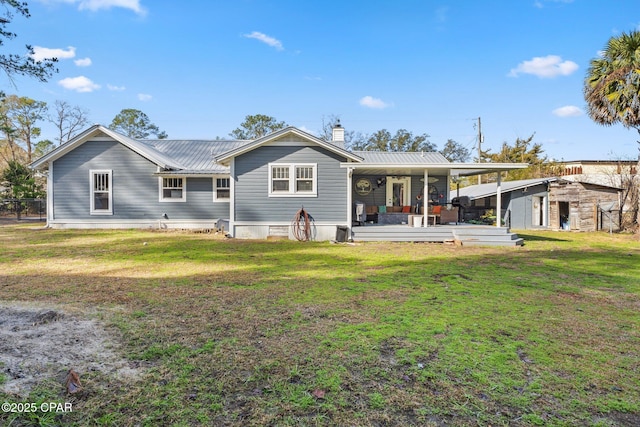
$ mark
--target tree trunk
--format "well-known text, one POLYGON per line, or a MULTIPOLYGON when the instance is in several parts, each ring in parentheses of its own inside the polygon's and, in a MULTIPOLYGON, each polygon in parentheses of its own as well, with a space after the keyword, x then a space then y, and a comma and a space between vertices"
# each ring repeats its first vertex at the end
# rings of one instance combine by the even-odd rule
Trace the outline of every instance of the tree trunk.
POLYGON ((635 209, 636 211, 634 228, 634 232, 640 234, 640 154, 639 159, 636 168, 636 173, 632 184, 635 188, 634 189, 636 197, 635 209))
MULTIPOLYGON (((636 199, 635 210, 636 208, 635 216, 634 233, 639 234, 640 236, 640 140, 638 140, 638 162, 636 166, 636 172, 633 176, 633 180, 632 184, 635 188, 636 199)), ((636 128, 639 135, 640 135, 640 128, 636 128)))

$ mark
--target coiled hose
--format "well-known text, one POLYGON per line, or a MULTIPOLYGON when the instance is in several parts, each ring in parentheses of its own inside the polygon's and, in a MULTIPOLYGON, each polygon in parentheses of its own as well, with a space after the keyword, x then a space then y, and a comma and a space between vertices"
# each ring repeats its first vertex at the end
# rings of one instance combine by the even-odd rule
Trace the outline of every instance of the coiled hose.
POLYGON ((299 241, 309 241, 312 236, 312 228, 314 220, 312 216, 308 214, 309 213, 302 208, 297 211, 291 223, 292 232, 295 238, 299 241))

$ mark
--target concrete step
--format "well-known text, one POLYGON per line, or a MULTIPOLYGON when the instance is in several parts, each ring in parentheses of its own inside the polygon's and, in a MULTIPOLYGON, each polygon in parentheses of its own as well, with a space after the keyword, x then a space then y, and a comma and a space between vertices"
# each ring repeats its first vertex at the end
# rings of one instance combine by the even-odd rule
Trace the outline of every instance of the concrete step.
POLYGON ((483 239, 464 239, 460 241, 463 246, 506 246, 511 247, 520 246, 524 245, 524 240, 521 238, 515 238, 510 240, 483 239))

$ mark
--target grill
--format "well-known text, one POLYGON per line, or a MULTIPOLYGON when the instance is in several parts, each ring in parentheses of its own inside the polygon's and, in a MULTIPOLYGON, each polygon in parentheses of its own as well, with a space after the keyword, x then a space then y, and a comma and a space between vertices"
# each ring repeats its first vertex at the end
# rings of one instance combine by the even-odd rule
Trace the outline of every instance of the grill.
POLYGON ((457 207, 465 208, 469 206, 470 206, 470 198, 467 196, 459 196, 461 197, 456 197, 452 198, 451 202, 452 206, 457 207))

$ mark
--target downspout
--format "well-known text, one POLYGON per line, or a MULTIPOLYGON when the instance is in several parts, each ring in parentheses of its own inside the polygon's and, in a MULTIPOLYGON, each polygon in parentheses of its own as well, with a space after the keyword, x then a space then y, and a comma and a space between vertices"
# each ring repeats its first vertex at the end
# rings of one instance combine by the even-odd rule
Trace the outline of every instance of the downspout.
POLYGON ((496 203, 496 227, 500 228, 501 226, 501 219, 502 221, 501 214, 502 205, 501 200, 501 174, 499 170, 497 173, 497 190, 496 194, 497 198, 496 203))
POLYGON ((48 166, 47 183, 47 218, 46 227, 50 227, 51 222, 54 218, 54 197, 53 174, 53 161, 51 161, 48 166))

